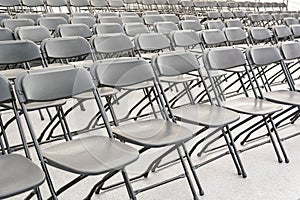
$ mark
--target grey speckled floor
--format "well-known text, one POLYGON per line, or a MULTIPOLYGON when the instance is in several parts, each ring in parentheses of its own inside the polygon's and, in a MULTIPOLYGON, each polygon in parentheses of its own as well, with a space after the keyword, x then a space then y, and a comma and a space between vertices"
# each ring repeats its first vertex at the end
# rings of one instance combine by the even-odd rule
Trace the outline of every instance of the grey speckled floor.
MULTIPOLYGON (((248 175, 248 177, 244 179, 237 175, 230 156, 226 156, 196 170, 206 194, 199 199, 206 200, 255 200, 259 199, 270 200, 295 200, 300 198, 300 137, 296 137, 283 142, 291 161, 289 164, 279 164, 275 156, 272 146, 269 144, 241 153, 241 157, 248 175)), ((187 185, 186 179, 181 179, 176 181, 148 191, 137 195, 138 199, 153 200, 189 200, 193 198, 187 185)), ((89 177, 59 196, 59 200, 64 200, 83 199, 95 183, 100 180, 101 177, 89 177)), ((150 174, 149 178, 132 183, 135 189, 146 186, 172 176, 182 173, 182 166, 178 163, 169 167, 150 174)), ((164 150, 153 150, 140 157, 142 158, 127 169, 131 177, 138 174, 144 170, 149 162, 164 150)), ((78 109, 69 116, 70 126, 75 129, 85 126, 82 122, 94 113, 95 107, 85 103, 87 110, 83 112, 78 109)), ((124 187, 120 187, 115 189, 103 192, 101 194, 93 196, 92 200, 119 200, 128 199, 126 191, 124 187)), ((55 187, 58 188, 76 176, 50 167, 50 171, 55 187)), ((300 130, 300 120, 294 125, 288 126, 279 130, 281 136, 292 134, 300 130)), ((48 120, 41 122, 36 112, 31 114, 36 130, 42 130, 48 120)), ((15 144, 19 142, 15 133, 16 128, 14 124, 8 128, 10 143, 15 144)), ((202 162, 211 156, 216 155, 221 152, 217 152, 213 154, 206 154, 200 158, 193 154, 192 159, 195 164, 202 162)), ((43 197, 45 198, 49 197, 48 187, 44 183, 41 188, 43 197)), ((127 109, 120 106, 115 106, 119 116, 123 115, 127 109)), ((126 100, 128 107, 138 94, 133 94, 126 100)), ((112 183, 121 180, 121 176, 118 175, 109 182, 112 183)), ((21 195, 10 199, 23 199, 25 195, 21 195)), ((6 113, 2 116, 6 119, 10 117, 10 113, 6 113)), ((255 134, 263 134, 265 129, 261 129, 255 134)), ((36 156, 33 149, 31 149, 35 161, 37 162, 36 156)), ((188 126, 193 130, 197 130, 197 127, 188 126)), ((196 138, 187 145, 195 142, 199 138, 196 138)), ((235 135, 240 131, 237 130, 232 133, 235 135)), ((85 137, 84 133, 78 137, 85 137)), ((44 148, 52 144, 43 145, 44 148)))

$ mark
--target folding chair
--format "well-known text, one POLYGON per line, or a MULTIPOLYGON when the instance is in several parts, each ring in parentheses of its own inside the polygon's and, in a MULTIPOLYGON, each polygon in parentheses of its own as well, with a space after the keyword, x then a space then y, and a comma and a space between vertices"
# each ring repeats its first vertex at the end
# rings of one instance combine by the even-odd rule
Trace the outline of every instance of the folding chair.
POLYGON ((88 26, 90 28, 92 28, 96 23, 95 19, 92 17, 79 16, 77 17, 70 17, 69 20, 70 24, 84 24, 88 26))
POLYGON ((85 24, 63 24, 58 26, 56 31, 57 35, 57 36, 64 37, 75 36, 79 36, 88 39, 92 37, 92 32, 89 27, 85 24))
POLYGON ((184 20, 198 20, 199 21, 198 17, 194 15, 183 15, 182 18, 184 20))
POLYGON ((222 18, 223 18, 223 20, 231 19, 235 17, 234 16, 232 12, 228 11, 223 11, 220 13, 222 18))
POLYGON ((211 12, 207 12, 207 16, 209 20, 216 20, 221 18, 221 14, 219 12, 215 11, 209 11, 211 12))
POLYGON ((230 27, 238 27, 243 29, 245 28, 243 24, 240 19, 229 19, 224 21, 225 25, 225 26, 229 28, 230 27))
POLYGON ((147 33, 149 33, 149 29, 142 23, 129 23, 131 24, 126 24, 125 23, 124 28, 126 35, 128 35, 130 37, 134 37, 138 34, 147 33))
MULTIPOLYGON (((92 175, 115 174, 121 170, 130 199, 136 199, 126 173, 125 167, 138 159, 138 152, 131 147, 123 143, 117 141, 113 139, 113 135, 107 120, 101 100, 92 80, 88 72, 84 68, 79 68, 67 67, 69 68, 51 69, 46 69, 28 73, 24 73, 17 78, 15 87, 18 92, 18 98, 21 104, 30 134, 35 146, 42 167, 46 176, 46 179, 53 199, 58 199, 57 196, 68 188, 74 185, 81 180, 92 175), (103 116, 107 132, 109 137, 97 135, 74 139, 50 147, 42 150, 40 148, 36 138, 36 132, 27 111, 26 102, 42 102, 54 100, 60 100, 69 99, 77 95, 88 92, 92 92, 95 98, 99 110, 103 116), (49 165, 55 168, 78 175, 78 177, 64 186, 61 190, 55 191, 47 166, 49 165)), ((94 134, 99 134, 97 130, 94 134)))
POLYGON ((117 34, 108 34, 98 35, 91 38, 91 43, 94 49, 96 55, 95 55, 97 59, 102 59, 115 57, 134 56, 135 56, 134 48, 133 44, 128 36, 127 36, 123 33, 118 33, 120 34, 115 33, 117 34))
POLYGON ((4 70, 1 70, 0 73, 5 76, 9 79, 15 79, 17 75, 21 73, 26 70, 29 70, 31 66, 30 67, 30 62, 41 59, 40 52, 37 46, 37 45, 32 42, 27 40, 23 41, 17 41, 9 40, 7 41, 1 41, 0 44, 0 51, 2 52, 0 58, 0 65, 5 66, 4 70))
MULTIPOLYGON (((139 150, 140 154, 152 148, 170 147, 174 150, 177 150, 179 158, 183 167, 185 173, 184 177, 186 177, 194 199, 198 199, 197 195, 182 154, 182 148, 186 157, 186 158, 196 184, 200 195, 204 194, 190 158, 188 154, 184 143, 188 140, 192 138, 193 134, 187 129, 172 122, 167 111, 161 103, 161 109, 162 119, 149 119, 129 122, 123 124, 118 122, 118 118, 113 118, 116 125, 113 129, 115 135, 118 139, 143 147, 139 150)), ((92 76, 96 80, 99 87, 104 86, 119 88, 129 87, 146 82, 151 82, 145 88, 151 89, 157 94, 159 99, 158 103, 164 102, 161 96, 161 92, 157 85, 151 65, 146 61, 140 58, 120 58, 118 59, 114 59, 99 61, 95 63, 91 69, 92 76)), ((159 186, 160 185, 182 178, 180 175, 175 177, 135 191, 136 194, 159 186)), ((102 189, 103 184, 97 184, 98 189, 102 189)))
MULTIPOLYGON (((23 145, 26 157, 16 154, 0 154, 0 165, 2 170, 0 172, 0 198, 3 199, 16 196, 23 193, 33 190, 36 194, 38 199, 41 200, 42 197, 38 188, 45 181, 45 176, 42 170, 36 165, 30 161, 30 156, 28 146, 25 137, 23 128, 21 124, 14 95, 12 92, 13 91, 9 80, 1 74, 0 76, 0 91, 1 89, 0 104, 1 108, 7 108, 7 105, 10 105, 17 120, 18 129, 20 133, 20 137, 23 145)), ((4 148, 2 143, 1 136, 0 138, 0 150, 5 153, 4 148)))
POLYGON ((105 0, 90 0, 90 4, 91 8, 92 9, 94 13, 99 10, 108 10, 108 8, 107 1, 105 0))
POLYGON ((262 25, 263 18, 262 17, 260 14, 250 14, 249 16, 249 20, 252 27, 258 26, 259 27, 263 26, 262 25))
POLYGON ((11 15, 3 13, 0 13, 0 23, 2 23, 2 20, 5 19, 10 19, 13 17, 11 15))
POLYGON ((176 24, 180 23, 179 22, 179 18, 174 14, 163 14, 161 15, 165 22, 172 22, 176 24))
POLYGON ((177 48, 178 47, 182 47, 186 50, 188 50, 191 52, 196 53, 198 58, 199 58, 200 55, 202 55, 203 49, 203 45, 199 35, 194 31, 192 30, 180 30, 176 31, 172 31, 170 34, 171 44, 173 45, 173 49, 177 48))
POLYGON ((294 39, 298 39, 300 36, 300 25, 296 24, 294 25, 292 25, 290 26, 293 36, 294 39))
POLYGON ((265 43, 269 43, 273 44, 273 41, 271 33, 267 28, 263 27, 253 27, 249 29, 248 33, 250 40, 252 44, 265 43))
POLYGON ((48 13, 44 14, 44 17, 60 17, 65 18, 68 22, 68 20, 70 16, 68 14, 64 13, 48 13))
POLYGON ((3 19, 1 23, 3 27, 8 28, 13 31, 16 29, 14 28, 25 26, 34 26, 34 21, 30 19, 3 19))
POLYGON ((36 26, 37 22, 38 18, 42 17, 42 15, 37 13, 18 13, 17 15, 16 13, 16 18, 19 19, 30 19, 34 21, 34 22, 36 26))
POLYGON ((295 24, 299 24, 299 20, 293 17, 287 17, 289 18, 284 18, 283 21, 286 26, 294 25, 295 24))
POLYGON ((285 25, 277 25, 279 26, 274 26, 273 29, 274 36, 275 38, 275 42, 278 43, 280 41, 290 40, 294 39, 292 37, 292 33, 289 27, 285 25))
POLYGON ((122 16, 121 19, 123 23, 123 24, 136 23, 143 23, 142 17, 141 19, 139 16, 122 16))
POLYGON ((33 12, 46 13, 47 11, 45 4, 43 0, 21 0, 22 2, 23 7, 25 7, 25 11, 27 6, 29 10, 31 12, 33 12))
POLYGON ((222 31, 223 28, 225 28, 225 24, 220 20, 209 20, 211 21, 207 21, 205 24, 205 27, 208 29, 218 29, 222 31))
POLYGON ((118 17, 118 13, 116 12, 97 12, 96 15, 97 20, 98 19, 102 17, 118 17))
POLYGON ((123 1, 121 0, 107 0, 109 10, 120 11, 126 10, 125 9, 125 5, 123 1))
POLYGON ((96 35, 103 34, 107 34, 120 33, 124 33, 124 29, 122 27, 119 23, 105 23, 101 24, 95 24, 93 28, 93 30, 94 34, 98 34, 96 35))
POLYGON ((193 31, 198 32, 202 30, 201 24, 200 24, 199 20, 184 20, 179 22, 179 27, 183 30, 195 30, 193 31))
POLYGON ((13 0, 9 1, 5 0, 1 0, 0 2, 0 6, 3 7, 5 7, 6 8, 8 13, 11 14, 12 14, 16 13, 18 9, 21 10, 23 10, 21 2, 21 0, 13 0))
MULTIPOLYGON (((250 81, 250 84, 253 92, 254 97, 249 97, 248 92, 243 88, 245 97, 241 97, 232 99, 227 99, 219 93, 222 90, 218 90, 216 84, 213 80, 209 74, 209 70, 214 70, 218 69, 229 70, 236 67, 240 66, 244 67, 246 75, 248 80, 251 80, 252 78, 249 71, 253 73, 252 69, 248 70, 246 61, 242 52, 238 49, 227 47, 223 47, 219 48, 205 50, 203 56, 205 67, 209 76, 210 83, 213 88, 213 93, 215 100, 218 103, 216 104, 244 115, 250 116, 238 123, 235 127, 241 125, 245 122, 257 117, 262 118, 262 120, 258 124, 261 125, 260 127, 266 126, 267 130, 267 134, 272 144, 279 163, 281 163, 282 159, 274 139, 271 130, 272 129, 282 152, 286 163, 289 162, 284 149, 281 143, 277 130, 273 121, 272 115, 283 109, 280 105, 267 101, 263 100, 260 96, 255 89, 260 86, 256 78, 254 78, 254 83, 250 81), (270 122, 271 128, 270 128, 269 124, 270 122)), ((235 137, 234 141, 236 141, 240 136, 248 132, 249 130, 250 132, 246 137, 245 141, 253 133, 250 130, 258 126, 257 123, 247 128, 235 137)), ((263 56, 264 58, 269 57, 264 54, 263 56)), ((242 79, 240 84, 243 84, 242 79)))
POLYGON ((58 8, 60 13, 62 12, 62 8, 67 8, 68 12, 71 13, 70 8, 68 4, 68 1, 66 0, 46 0, 46 4, 48 9, 49 9, 50 12, 53 12, 53 8, 58 8))
POLYGON ((49 30, 46 27, 42 26, 27 26, 25 27, 20 27, 16 28, 14 34, 16 39, 21 40, 28 40, 32 41, 37 44, 40 44, 43 40, 47 38, 51 38, 51 34, 49 30))
POLYGON ((209 30, 205 30, 200 33, 200 36, 204 44, 204 47, 218 46, 227 45, 227 41, 225 36, 223 32, 221 30, 217 29, 211 29, 209 30))
POLYGON ((69 65, 70 64, 87 68, 89 68, 93 62, 93 55, 91 59, 87 59, 92 53, 90 45, 88 41, 82 37, 65 37, 61 38, 50 38, 43 40, 40 46, 41 51, 44 62, 46 67, 56 66, 60 66, 63 64, 69 65))
POLYGON ((262 22, 263 26, 264 26, 268 28, 272 25, 274 25, 273 19, 272 15, 271 15, 267 13, 263 14, 262 15, 262 22))
POLYGON ((123 23, 120 17, 116 16, 105 16, 103 17, 99 17, 97 20, 98 22, 102 24, 107 23, 117 23, 121 25, 122 27, 123 25, 123 23))
POLYGON ((46 27, 52 34, 56 32, 55 31, 58 25, 64 24, 68 24, 68 22, 65 18, 61 17, 42 17, 38 19, 38 25, 40 25, 46 27))
POLYGON ((155 23, 154 24, 154 30, 155 32, 163 34, 168 36, 169 35, 171 31, 178 30, 179 30, 178 26, 175 23, 171 22, 157 22, 155 23))
POLYGON ((14 40, 15 39, 14 36, 13 32, 9 29, 7 28, 0 28, 0 41, 10 40, 14 40))
POLYGON ((152 30, 154 23, 159 22, 164 22, 164 20, 162 16, 160 15, 144 15, 143 18, 145 25, 147 25, 150 31, 152 30))
POLYGON ((73 13, 77 12, 81 12, 83 10, 88 10, 89 12, 90 6, 90 1, 88 0, 69 0, 70 9, 72 13, 75 12, 73 13))
POLYGON ((246 44, 247 46, 249 45, 248 36, 247 36, 245 31, 242 29, 238 27, 232 27, 228 28, 224 28, 223 30, 224 34, 226 37, 229 45, 231 46, 237 44, 246 44))

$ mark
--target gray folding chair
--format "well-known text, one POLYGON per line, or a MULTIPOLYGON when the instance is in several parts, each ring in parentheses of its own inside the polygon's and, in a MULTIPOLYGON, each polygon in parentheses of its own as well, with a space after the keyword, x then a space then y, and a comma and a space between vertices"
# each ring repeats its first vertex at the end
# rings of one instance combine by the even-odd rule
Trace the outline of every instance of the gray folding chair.
POLYGON ((10 40, 14 40, 15 39, 14 36, 13 32, 9 29, 7 28, 2 28, 1 26, 0 31, 0 41, 10 40))
POLYGON ((163 14, 161 15, 165 22, 172 22, 176 24, 180 23, 179 22, 179 18, 174 14, 163 14))
POLYGON ((172 44, 174 49, 179 47, 183 47, 184 49, 194 53, 196 53, 198 58, 202 55, 203 49, 203 45, 199 35, 193 30, 178 30, 176 31, 172 31, 170 34, 171 44, 172 44))
POLYGON ((217 29, 212 29, 208 30, 203 30, 200 34, 200 36, 204 44, 204 47, 214 47, 218 46, 227 45, 227 41, 225 36, 223 32, 221 30, 217 29))
POLYGON ((16 117, 17 121, 18 129, 20 133, 20 137, 23 145, 26 157, 16 154, 6 154, 2 140, 0 136, 0 149, 2 153, 0 156, 0 164, 1 168, 0 175, 0 198, 3 199, 11 197, 16 198, 17 195, 33 190, 34 190, 33 194, 37 193, 36 194, 38 199, 41 200, 42 198, 38 187, 44 183, 45 177, 43 172, 37 165, 30 161, 30 156, 28 147, 27 142, 25 138, 24 132, 19 116, 15 99, 12 88, 10 82, 7 78, 0 74, 0 88, 1 92, 0 99, 0 106, 3 111, 3 105, 5 110, 9 106, 13 111, 13 112, 16 117))
POLYGON ((128 36, 127 36, 123 33, 117 33, 115 34, 108 34, 98 35, 91 38, 91 43, 94 49, 96 55, 95 55, 97 59, 111 58, 114 57, 135 56, 134 48, 133 44, 128 36))
POLYGON ((69 0, 69 3, 71 12, 81 12, 83 10, 88 10, 89 12, 90 6, 90 1, 88 0, 69 0))
POLYGON ((126 35, 128 35, 130 37, 134 37, 138 34, 147 33, 149 33, 149 29, 142 23, 129 23, 131 24, 126 24, 125 23, 124 28, 126 35))
POLYGON ((65 18, 68 22, 68 20, 70 16, 68 14, 64 13, 48 13, 44 14, 44 17, 60 17, 65 18))
POLYGON ((171 31, 179 30, 178 26, 175 23, 171 22, 158 22, 154 23, 154 30, 155 32, 163 34, 168 36, 169 35, 171 31))
POLYGON ((243 24, 240 19, 229 19, 224 21, 226 27, 238 27, 243 29, 245 28, 243 24))
POLYGON ((55 33, 55 31, 58 25, 63 24, 68 24, 68 22, 65 18, 61 17, 42 17, 38 19, 38 25, 40 25, 46 27, 50 32, 55 33))
POLYGON ((207 12, 207 15, 208 19, 212 20, 216 20, 221 18, 221 14, 219 12, 215 11, 211 11, 207 12))
POLYGON ((138 159, 138 152, 133 148, 123 143, 117 141, 113 139, 113 134, 109 124, 99 95, 95 88, 94 83, 89 74, 84 68, 65 67, 67 68, 46 69, 38 71, 24 73, 17 78, 15 87, 18 92, 18 98, 22 108, 32 140, 33 140, 39 160, 45 174, 48 185, 52 198, 58 200, 57 196, 67 189, 71 187, 81 180, 89 176, 105 174, 110 175, 115 174, 121 171, 124 179, 130 199, 136 199, 134 194, 126 172, 125 167, 138 159), (73 139, 41 150, 36 138, 36 131, 27 110, 26 103, 31 102, 40 102, 69 99, 77 95, 89 92, 93 93, 97 107, 103 116, 107 132, 109 137, 99 135, 98 130, 93 132, 97 135, 81 138, 73 139), (78 175, 75 179, 68 183, 59 190, 55 191, 48 169, 47 165, 51 166, 58 169, 78 175))
POLYGON ((66 65, 71 64, 83 67, 88 68, 92 65, 94 58, 91 54, 92 54, 91 48, 89 42, 85 38, 81 37, 65 37, 61 38, 50 38, 43 40, 40 46, 45 65, 47 67, 55 66, 60 66, 65 63, 66 65))
POLYGON ((16 39, 21 40, 28 40, 32 41, 37 44, 40 44, 43 40, 47 38, 51 38, 51 34, 49 30, 46 27, 42 26, 27 26, 25 27, 20 27, 16 28, 14 34, 16 39))
POLYGON ((252 44, 266 43, 270 43, 273 44, 273 41, 271 33, 267 28, 263 27, 253 27, 249 29, 248 33, 250 40, 252 44))
POLYGON ((225 28, 225 24, 220 20, 209 20, 211 21, 207 21, 205 24, 205 27, 208 29, 218 29, 222 31, 223 28, 225 28))
POLYGON ((123 23, 123 24, 136 23, 143 23, 142 17, 141 19, 139 16, 122 16, 121 19, 123 23))
POLYGON ((296 24, 297 25, 291 25, 290 27, 293 34, 293 38, 296 39, 298 39, 300 36, 300 25, 296 24))
POLYGON ((95 19, 93 17, 83 16, 80 16, 76 17, 70 17, 69 20, 70 24, 84 24, 88 26, 90 28, 92 28, 96 23, 95 19))
POLYGON ((118 13, 116 12, 97 12, 96 14, 96 18, 99 19, 101 17, 118 17, 118 13))
POLYGON ((90 0, 90 4, 91 8, 92 9, 94 13, 99 10, 108 10, 108 8, 107 1, 105 0, 90 0))
POLYGON ((42 17, 42 15, 37 13, 18 13, 17 15, 16 13, 16 18, 19 19, 30 19, 34 21, 34 22, 36 26, 37 22, 38 18, 42 17))
POLYGON ((51 13, 52 11, 53 13, 53 8, 56 9, 54 8, 58 8, 61 13, 63 9, 63 8, 67 8, 68 12, 71 13, 70 8, 68 4, 68 1, 66 0, 48 0, 44 1, 46 2, 47 7, 51 13))
POLYGON ((164 20, 162 16, 160 15, 144 15, 143 18, 145 25, 147 25, 150 31, 152 30, 154 23, 159 22, 164 22, 164 20))
POLYGON ((103 34, 107 34, 120 33, 124 33, 124 29, 122 27, 119 23, 105 23, 101 24, 95 24, 93 28, 93 30, 94 34, 98 34, 96 35, 103 34))
POLYGON ((97 19, 97 23, 98 22, 102 24, 107 23, 117 23, 121 25, 122 27, 123 25, 123 23, 120 17, 116 16, 103 16, 105 17, 100 17, 97 19))
POLYGON ((198 32, 202 30, 201 23, 200 24, 199 20, 184 20, 179 22, 179 27, 183 30, 195 30, 193 31, 198 32))
POLYGON ((1 23, 3 27, 8 28, 13 31, 16 29, 14 28, 25 26, 34 26, 34 21, 30 19, 3 19, 1 23))
POLYGON ((227 39, 229 45, 244 44, 249 45, 248 37, 245 31, 242 29, 238 27, 231 27, 229 28, 224 28, 223 31, 227 39))
POLYGON ((45 4, 46 3, 42 0, 21 0, 22 2, 23 7, 26 11, 27 9, 31 12, 33 12, 46 13, 47 11, 45 4))
POLYGON ((223 20, 234 18, 234 16, 232 12, 228 11, 223 11, 220 13, 222 18, 223 18, 223 20))
POLYGON ((292 40, 293 38, 292 39, 292 34, 291 30, 288 26, 284 25, 278 25, 273 27, 273 31, 275 39, 275 40, 278 44, 279 41, 292 40))
POLYGON ((92 37, 92 32, 89 27, 85 24, 63 24, 58 26, 56 31, 57 35, 61 37, 78 36, 88 39, 92 37))
POLYGON ((194 15, 183 15, 182 18, 184 20, 198 20, 199 21, 198 17, 194 15))
MULTIPOLYGON (((237 127, 241 125, 245 122, 257 117, 262 118, 261 123, 256 123, 247 128, 243 130, 235 137, 235 141, 242 135, 250 131, 244 140, 243 139, 242 145, 250 137, 253 132, 252 129, 257 130, 258 126, 260 128, 265 126, 267 128, 267 132, 266 136, 268 136, 272 144, 279 163, 281 163, 282 159, 276 144, 277 141, 284 156, 285 162, 288 163, 289 161, 286 154, 281 142, 275 125, 273 121, 273 116, 279 111, 283 108, 279 105, 262 99, 260 91, 259 95, 255 88, 260 87, 260 86, 256 78, 254 78, 254 82, 250 81, 250 83, 254 97, 250 97, 248 93, 245 88, 243 93, 246 97, 241 97, 230 99, 228 99, 220 94, 220 90, 218 90, 216 84, 210 75, 208 70, 230 70, 233 68, 240 66, 244 67, 244 71, 246 74, 248 80, 252 80, 252 76, 249 71, 254 71, 248 69, 246 60, 243 53, 239 49, 228 47, 224 47, 220 48, 210 49, 205 50, 203 56, 205 67, 209 76, 210 84, 213 88, 213 93, 216 103, 221 106, 239 113, 249 116, 234 126, 237 127), (273 137, 273 133, 276 136, 276 141, 273 137), (272 127, 273 132, 271 130, 272 127)), ((269 54, 263 54, 264 58, 268 57, 269 54)), ((242 80, 240 84, 243 84, 242 80)))
MULTIPOLYGON (((198 190, 201 196, 204 194, 198 178, 189 155, 188 154, 184 143, 194 135, 189 130, 172 122, 173 121, 169 117, 168 111, 164 109, 164 104, 160 104, 161 109, 162 119, 150 119, 134 121, 122 124, 118 122, 118 120, 115 115, 114 121, 116 125, 113 129, 114 134, 118 139, 141 146, 140 152, 141 154, 149 149, 165 147, 170 147, 177 152, 185 173, 184 177, 186 177, 193 195, 193 199, 198 199, 198 197, 190 176, 182 154, 182 148, 187 160, 198 190), (137 133, 140 135, 137 137, 137 133)), ((104 86, 108 86, 118 88, 131 87, 137 84, 147 83, 145 87, 152 90, 157 94, 159 99, 158 104, 165 102, 160 95, 162 91, 158 88, 151 65, 146 61, 140 58, 120 58, 118 59, 114 59, 99 61, 94 64, 91 69, 92 76, 96 80, 99 87, 104 86)), ((154 188, 158 186, 175 180, 181 178, 180 176, 176 176, 176 177, 163 181, 157 184, 151 185, 135 191, 138 193, 154 188)), ((150 171, 150 170, 138 177, 147 177, 150 171)), ((102 189, 102 185, 100 185, 98 189, 102 189)))
POLYGON ((40 60, 41 58, 40 52, 36 44, 32 42, 27 40, 23 41, 17 41, 10 40, 6 41, 1 41, 0 44, 0 51, 2 52, 0 58, 0 65, 5 66, 4 70, 1 70, 0 73, 1 74, 5 76, 9 79, 15 79, 17 75, 21 73, 26 70, 29 70, 31 67, 30 62, 37 60, 40 60))
POLYGON ((293 17, 287 17, 289 18, 284 18, 283 20, 284 24, 288 26, 296 24, 299 24, 299 20, 293 17))

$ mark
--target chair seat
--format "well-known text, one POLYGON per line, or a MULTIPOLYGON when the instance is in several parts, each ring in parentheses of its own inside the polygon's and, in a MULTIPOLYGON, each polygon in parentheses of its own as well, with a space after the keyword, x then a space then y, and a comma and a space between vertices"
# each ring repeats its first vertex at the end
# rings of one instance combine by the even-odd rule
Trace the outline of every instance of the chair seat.
POLYGON ((197 80, 200 78, 191 75, 185 74, 182 75, 174 76, 165 77, 167 76, 160 77, 160 80, 163 82, 180 83, 187 82, 197 80))
POLYGON ((276 112, 282 110, 282 107, 280 105, 267 101, 259 99, 248 97, 242 97, 244 98, 240 98, 232 100, 228 100, 222 103, 224 107, 240 113, 252 115, 258 115, 256 116, 271 114, 276 112))
POLYGON ((28 191, 37 187, 44 182, 45 178, 43 171, 35 164, 28 159, 20 155, 10 154, 1 156, 0 157, 0 199, 6 198, 15 195, 28 191))
POLYGON ((152 120, 138 121, 118 126, 113 128, 113 132, 116 134, 119 139, 127 141, 131 143, 143 146, 157 147, 161 147, 170 145, 175 144, 186 141, 192 138, 193 134, 190 130, 177 124, 163 120, 159 119, 154 119, 152 120))
POLYGON ((93 60, 85 60, 81 61, 71 62, 69 63, 76 66, 87 68, 90 68, 93 63, 93 60))
POLYGON ((188 105, 177 108, 173 110, 173 113, 176 118, 183 122, 199 125, 203 126, 216 127, 221 127, 227 125, 236 121, 239 119, 239 115, 237 113, 227 109, 222 108, 222 107, 204 104, 197 104, 193 105, 188 105))
POLYGON ((236 73, 240 73, 245 72, 245 67, 243 66, 239 66, 241 67, 236 67, 228 69, 225 71, 236 73))
POLYGON ((43 151, 44 156, 48 164, 54 167, 74 173, 79 174, 93 175, 97 175, 108 172, 112 170, 118 170, 131 163, 138 159, 138 154, 137 150, 125 144, 115 140, 107 137, 97 136, 92 136, 90 137, 77 139, 55 145, 44 150, 43 151))
POLYGON ((146 81, 141 83, 135 84, 130 86, 122 87, 122 89, 127 90, 137 90, 146 88, 153 87, 153 82, 151 81, 146 81))
MULTIPOLYGON (((41 102, 35 102, 26 104, 26 107, 28 111, 30 111, 46 108, 58 106, 64 105, 66 102, 66 100, 59 100, 55 101, 41 102)), ((13 108, 12 107, 11 103, 4 103, 2 104, 1 105, 1 106, 9 108, 13 108)), ((17 107, 18 110, 22 110, 21 107, 21 105, 17 102, 16 101, 17 107)))
POLYGON ((284 90, 277 90, 279 91, 275 91, 264 93, 265 100, 266 99, 273 102, 287 105, 291 105, 300 106, 300 94, 299 92, 284 90))
POLYGON ((0 73, 1 74, 8 78, 9 79, 15 79, 17 76, 27 70, 19 68, 17 68, 15 69, 13 69, 1 70, 0 73))
MULTIPOLYGON (((102 88, 98 88, 98 90, 101 96, 102 97, 114 95, 119 92, 119 90, 109 87, 100 87, 102 88)), ((79 99, 94 99, 94 94, 93 96, 92 92, 85 92, 87 93, 82 93, 78 95, 74 96, 74 98, 79 99)))

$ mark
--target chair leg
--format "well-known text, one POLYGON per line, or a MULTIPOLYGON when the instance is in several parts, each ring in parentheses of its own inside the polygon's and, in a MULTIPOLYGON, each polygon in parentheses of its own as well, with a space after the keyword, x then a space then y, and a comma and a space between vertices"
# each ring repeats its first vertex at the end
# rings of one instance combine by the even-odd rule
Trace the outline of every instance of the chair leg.
POLYGON ((200 183, 199 179, 197 175, 193 164, 189 155, 186 147, 184 143, 182 146, 182 147, 184 151, 186 158, 190 167, 190 171, 191 170, 195 181, 199 190, 199 194, 202 196, 204 195, 204 191, 200 183))
POLYGON ((136 198, 137 200, 136 195, 133 189, 131 184, 127 173, 125 169, 123 169, 122 172, 123 177, 125 184, 126 187, 130 198, 132 200, 136 200, 136 198))
POLYGON ((186 177, 192 193, 193 195, 194 200, 199 200, 198 196, 197 195, 193 184, 189 173, 183 157, 180 149, 178 145, 177 147, 177 151, 183 167, 186 177))
POLYGON ((285 150, 282 143, 280 138, 278 134, 278 132, 276 128, 273 120, 271 116, 269 116, 270 121, 274 131, 276 137, 279 145, 283 154, 284 158, 286 163, 289 163, 289 159, 285 150))
POLYGON ((234 142, 230 129, 227 125, 226 127, 227 133, 231 143, 231 145, 234 151, 236 157, 239 164, 243 179, 244 178, 248 177, 247 176, 247 174, 245 170, 242 162, 238 151, 234 142))
POLYGON ((275 151, 276 155, 278 159, 278 162, 281 163, 283 162, 278 150, 277 146, 276 145, 270 129, 268 125, 268 123, 264 115, 263 118, 268 132, 268 134, 270 138, 270 140, 272 144, 275 151))

